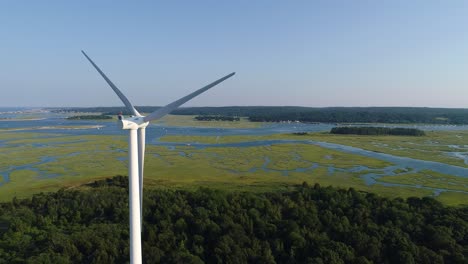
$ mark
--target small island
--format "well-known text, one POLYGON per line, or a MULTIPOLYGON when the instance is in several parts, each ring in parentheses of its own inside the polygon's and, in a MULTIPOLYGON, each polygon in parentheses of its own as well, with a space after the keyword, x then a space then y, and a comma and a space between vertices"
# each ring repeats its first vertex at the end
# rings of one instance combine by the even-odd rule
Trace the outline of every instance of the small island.
POLYGON ((409 136, 423 136, 425 135, 424 131, 418 129, 410 128, 398 128, 376 127, 333 127, 330 132, 332 134, 341 134, 364 135, 386 135, 409 136))
POLYGON ((302 136, 307 135, 308 135, 308 132, 295 132, 291 134, 296 135, 302 136))

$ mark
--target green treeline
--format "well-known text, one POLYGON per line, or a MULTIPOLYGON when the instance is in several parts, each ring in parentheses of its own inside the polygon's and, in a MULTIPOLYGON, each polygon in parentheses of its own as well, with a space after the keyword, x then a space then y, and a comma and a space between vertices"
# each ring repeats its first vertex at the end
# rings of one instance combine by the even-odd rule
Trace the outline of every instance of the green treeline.
POLYGON ((240 121, 240 118, 238 117, 227 116, 211 115, 208 115, 204 116, 197 116, 193 119, 195 119, 199 121, 240 121))
MULTIPOLYGON (((468 109, 433 108, 415 107, 328 107, 322 108, 287 106, 231 106, 229 107, 195 107, 181 108, 172 112, 172 114, 181 115, 214 115, 227 116, 248 117, 251 121, 262 122, 297 121, 306 122, 341 123, 415 123, 438 124, 468 124, 468 109)), ((126 115, 131 114, 123 107, 97 107, 93 108, 65 108, 54 111, 83 112, 81 111, 97 112, 101 112, 112 115, 115 115, 122 111, 126 115)), ((141 112, 149 113, 159 109, 159 107, 141 106, 136 108, 141 112)))
POLYGON ((343 134, 366 135, 391 135, 414 136, 423 136, 425 135, 424 131, 418 129, 408 128, 398 128, 376 127, 333 127, 330 132, 332 134, 343 134))
POLYGON ((427 108, 393 107, 341 107, 319 108, 305 108, 286 107, 282 108, 274 109, 270 111, 254 111, 248 116, 251 121, 264 122, 297 121, 303 122, 342 123, 406 123, 449 124, 468 124, 468 109, 449 109, 427 108))
MULTIPOLYGON (((195 191, 173 190, 145 190, 143 233, 143 258, 146 263, 379 263, 466 263, 468 259, 468 207, 456 208, 444 206, 432 198, 386 199, 373 194, 316 185, 310 187, 305 183, 291 191, 270 193, 226 192, 204 188, 195 191)), ((55 193, 39 194, 27 199, 0 204, 0 263, 126 263, 129 257, 128 204, 128 193, 126 177, 118 177, 105 181, 96 182, 84 190, 61 190, 55 193)))
POLYGON ((67 120, 99 120, 112 119, 112 117, 107 115, 77 115, 79 116, 75 116, 67 117, 67 120))

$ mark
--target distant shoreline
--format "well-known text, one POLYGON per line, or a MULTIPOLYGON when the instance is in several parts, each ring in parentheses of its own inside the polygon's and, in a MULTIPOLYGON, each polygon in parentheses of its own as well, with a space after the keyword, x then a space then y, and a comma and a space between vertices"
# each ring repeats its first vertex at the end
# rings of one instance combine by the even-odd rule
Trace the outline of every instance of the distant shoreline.
POLYGON ((103 125, 84 125, 82 126, 46 126, 34 127, 16 128, 12 128, 0 129, 0 132, 22 131, 37 130, 50 130, 54 129, 61 130, 71 130, 90 129, 100 129, 104 127, 103 125))
MULTIPOLYGON (((214 116, 239 117, 245 117, 252 122, 291 122, 314 123, 381 123, 404 124, 415 124, 419 123, 430 124, 459 125, 468 125, 468 109, 436 108, 414 107, 325 107, 321 108, 311 107, 279 106, 230 106, 228 107, 191 107, 175 109, 172 113, 174 115, 214 116)), ((91 107, 89 108, 75 108, 52 110, 50 111, 54 112, 60 111, 72 113, 77 112, 102 113, 109 115, 116 115, 121 112, 125 115, 132 115, 121 107, 91 107)), ((138 111, 145 113, 152 113, 161 107, 137 106, 138 111)))
POLYGON ((0 118, 0 122, 3 121, 35 121, 47 119, 45 118, 0 118))

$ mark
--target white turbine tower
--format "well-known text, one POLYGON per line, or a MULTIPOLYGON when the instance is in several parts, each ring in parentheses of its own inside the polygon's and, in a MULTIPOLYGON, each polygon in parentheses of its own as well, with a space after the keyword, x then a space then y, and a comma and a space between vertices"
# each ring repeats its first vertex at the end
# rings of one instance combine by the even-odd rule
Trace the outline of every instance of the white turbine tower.
POLYGON ((87 55, 83 50, 83 54, 100 74, 111 87, 128 109, 133 115, 128 118, 121 118, 120 123, 122 129, 129 130, 129 163, 128 167, 129 171, 129 187, 130 243, 130 263, 134 264, 138 264, 142 263, 141 238, 142 204, 144 159, 145 145, 145 130, 150 121, 159 119, 168 114, 172 111, 193 98, 231 77, 236 73, 234 72, 194 92, 155 111, 147 116, 142 116, 135 108, 125 96, 100 69, 87 55))

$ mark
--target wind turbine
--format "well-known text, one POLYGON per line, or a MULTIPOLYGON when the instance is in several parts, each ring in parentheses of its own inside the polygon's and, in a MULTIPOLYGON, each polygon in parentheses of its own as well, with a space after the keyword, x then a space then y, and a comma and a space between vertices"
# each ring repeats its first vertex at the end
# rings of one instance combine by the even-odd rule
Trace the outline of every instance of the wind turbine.
POLYGON ((142 263, 141 243, 141 231, 143 192, 143 178, 144 164, 145 142, 145 130, 150 121, 156 120, 161 118, 188 101, 229 78, 233 76, 235 72, 229 74, 200 89, 161 108, 146 116, 141 115, 124 95, 89 57, 83 50, 83 54, 110 86, 133 115, 127 118, 120 118, 119 123, 124 130, 129 130, 129 163, 128 167, 129 173, 129 187, 130 231, 130 262, 133 264, 138 264, 142 263))

